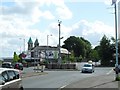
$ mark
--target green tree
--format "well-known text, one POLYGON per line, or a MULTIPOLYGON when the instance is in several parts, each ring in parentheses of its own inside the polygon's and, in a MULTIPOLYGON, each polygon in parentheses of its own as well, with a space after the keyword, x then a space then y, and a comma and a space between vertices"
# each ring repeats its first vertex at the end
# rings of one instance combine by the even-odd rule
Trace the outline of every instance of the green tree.
POLYGON ((91 49, 90 57, 92 61, 97 62, 100 58, 99 59, 99 54, 97 50, 93 49, 92 51, 91 49))
POLYGON ((84 45, 84 51, 85 49, 84 53, 86 58, 90 58, 90 53, 92 49, 91 43, 87 40, 86 41, 83 37, 79 38, 83 41, 84 45))
POLYGON ((71 50, 71 55, 69 57, 69 61, 71 62, 75 62, 74 52, 72 51, 71 50))
POLYGON ((104 35, 100 42, 100 52, 99 52, 101 59, 101 63, 103 66, 107 66, 111 63, 110 62, 112 55, 111 47, 110 40, 104 35))
POLYGON ((78 59, 81 54, 82 58, 86 58, 89 57, 90 52, 91 48, 91 46, 90 42, 86 40, 82 37, 78 38, 80 37, 71 36, 66 40, 64 41, 64 45, 61 47, 68 49, 69 51, 73 51, 74 53, 74 57, 76 57, 78 59))
POLYGON ((14 63, 19 61, 20 59, 18 55, 17 56, 16 52, 14 52, 13 61, 12 62, 14 63))
POLYGON ((74 52, 74 56, 77 57, 81 56, 79 55, 84 55, 84 51, 83 53, 84 50, 83 45, 84 47, 82 40, 81 41, 79 37, 71 36, 66 40, 64 41, 64 45, 61 47, 68 49, 69 51, 73 51, 74 52))

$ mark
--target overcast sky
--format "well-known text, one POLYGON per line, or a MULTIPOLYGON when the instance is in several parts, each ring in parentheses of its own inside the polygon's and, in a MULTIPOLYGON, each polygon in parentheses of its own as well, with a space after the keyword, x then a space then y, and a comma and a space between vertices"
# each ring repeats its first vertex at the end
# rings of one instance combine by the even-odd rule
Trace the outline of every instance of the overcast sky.
POLYGON ((115 36, 114 23, 114 10, 111 5, 111 0, 0 0, 0 57, 9 57, 13 56, 13 52, 16 51, 19 55, 20 51, 24 51, 24 39, 25 41, 25 50, 27 50, 27 43, 30 37, 32 38, 33 42, 34 42, 36 38, 38 39, 39 43, 39 45, 47 45, 47 35, 51 35, 53 36, 49 36, 49 45, 52 46, 57 46, 58 42, 58 20, 62 21, 61 26, 61 37, 65 37, 61 40, 61 44, 63 44, 63 41, 67 39, 68 37, 72 36, 83 37, 89 41, 91 42, 92 46, 94 46, 98 45, 100 40, 103 36, 104 34, 108 37, 115 36))

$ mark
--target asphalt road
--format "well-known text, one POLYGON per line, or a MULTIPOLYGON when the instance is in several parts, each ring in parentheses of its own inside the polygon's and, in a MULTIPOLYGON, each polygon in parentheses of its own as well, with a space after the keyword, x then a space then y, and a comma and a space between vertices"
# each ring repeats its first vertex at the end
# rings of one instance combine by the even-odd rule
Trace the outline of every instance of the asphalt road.
MULTIPOLYGON (((110 70, 113 68, 95 68, 95 72, 91 74, 89 73, 82 73, 79 71, 44 71, 48 73, 48 74, 38 76, 34 76, 25 78, 23 78, 23 84, 24 88, 60 88, 70 84, 74 82, 76 82, 83 79, 87 77, 90 77, 102 75, 112 73, 115 73, 111 71, 113 70, 110 70)), ((33 68, 26 68, 25 67, 24 72, 33 72, 33 68)))

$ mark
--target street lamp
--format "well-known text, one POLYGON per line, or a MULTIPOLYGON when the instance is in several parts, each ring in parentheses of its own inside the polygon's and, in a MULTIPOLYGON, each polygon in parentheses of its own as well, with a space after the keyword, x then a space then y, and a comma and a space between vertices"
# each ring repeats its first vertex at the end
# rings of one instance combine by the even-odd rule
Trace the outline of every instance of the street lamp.
POLYGON ((47 57, 46 59, 48 60, 48 56, 47 51, 48 53, 48 48, 49 36, 52 36, 52 33, 51 35, 47 35, 47 49, 46 53, 47 57))
MULTIPOLYGON (((23 52, 25 52, 25 39, 23 39, 23 52)), ((21 44, 20 47, 20 54, 22 50, 21 49, 21 44)), ((22 40, 22 38, 18 38, 21 40, 22 40)))
MULTIPOLYGON (((20 55, 21 53, 21 44, 20 46, 20 55)), ((23 38, 19 38, 21 42, 21 40, 23 38)))
MULTIPOLYGON (((115 15, 115 33, 116 45, 116 62, 115 67, 118 67, 118 41, 117 28, 117 15, 116 2, 118 0, 112 0, 112 5, 114 5, 115 15)), ((118 74, 116 74, 116 78, 118 78, 118 74)))
POLYGON ((49 40, 48 39, 50 38, 48 37, 53 35, 51 34, 52 35, 47 35, 47 48, 48 46, 49 40))
POLYGON ((60 41, 61 37, 60 38, 61 31, 60 33, 61 25, 62 21, 60 21, 58 20, 59 32, 59 43, 58 47, 59 51, 58 59, 58 63, 61 64, 61 54, 60 47, 61 49, 60 45, 60 41))
POLYGON ((24 41, 24 53, 25 51, 25 39, 23 39, 24 41))

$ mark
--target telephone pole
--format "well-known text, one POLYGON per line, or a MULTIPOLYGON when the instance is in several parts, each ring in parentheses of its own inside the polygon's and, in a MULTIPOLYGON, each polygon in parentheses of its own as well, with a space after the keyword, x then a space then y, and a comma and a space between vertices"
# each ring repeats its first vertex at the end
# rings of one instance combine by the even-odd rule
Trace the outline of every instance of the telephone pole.
MULTIPOLYGON (((115 17, 114 16, 115 20, 115 36, 116 44, 115 42, 116 46, 115 44, 116 50, 116 61, 115 68, 118 68, 118 35, 117 31, 118 33, 117 28, 117 15, 116 2, 118 0, 112 0, 112 5, 114 5, 115 17)), ((119 76, 116 72, 116 80, 119 76)))

